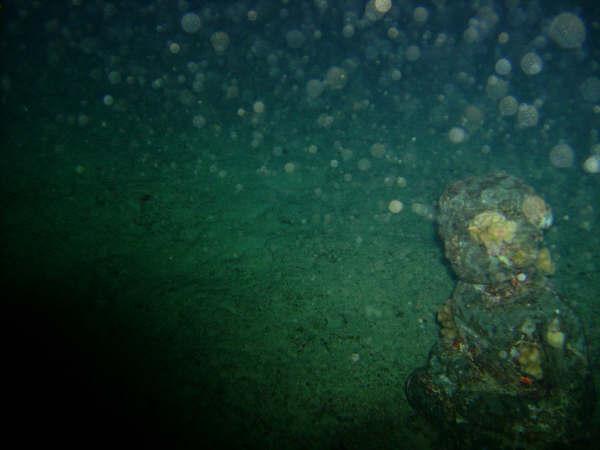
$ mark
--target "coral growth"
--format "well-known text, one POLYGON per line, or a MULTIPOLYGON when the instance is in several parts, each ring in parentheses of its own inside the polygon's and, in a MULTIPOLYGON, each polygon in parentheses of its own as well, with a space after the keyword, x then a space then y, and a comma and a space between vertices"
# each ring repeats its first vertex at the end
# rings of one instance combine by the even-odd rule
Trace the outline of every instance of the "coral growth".
POLYGON ((547 275, 552 275, 555 271, 555 266, 551 258, 550 252, 548 248, 544 247, 539 252, 537 256, 536 262, 536 266, 539 271, 547 275))
POLYGON ((491 255, 499 255, 502 251, 504 245, 513 241, 517 228, 517 223, 508 219, 502 214, 496 211, 484 211, 473 218, 468 225, 468 230, 472 238, 477 242, 484 245, 487 251, 491 255))
POLYGON ((523 213, 529 222, 538 228, 545 229, 550 227, 553 221, 553 216, 550 208, 542 198, 536 195, 526 195, 523 200, 521 208, 523 213))
POLYGON ((522 343, 518 348, 518 358, 517 360, 523 372, 537 379, 541 379, 543 376, 541 351, 538 346, 532 343, 522 343))

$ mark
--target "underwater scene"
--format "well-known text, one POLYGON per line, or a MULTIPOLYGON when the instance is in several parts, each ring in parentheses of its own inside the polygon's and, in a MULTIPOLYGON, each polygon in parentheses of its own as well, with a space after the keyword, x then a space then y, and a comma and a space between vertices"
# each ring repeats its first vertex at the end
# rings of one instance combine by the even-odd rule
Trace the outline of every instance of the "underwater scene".
POLYGON ((0 2, 1 202, 4 369, 5 434, 25 446, 153 446, 158 448, 367 450, 372 449, 591 449, 600 438, 600 412, 594 391, 600 380, 600 3, 595 1, 498 0, 52 0, 7 0, 0 2))

